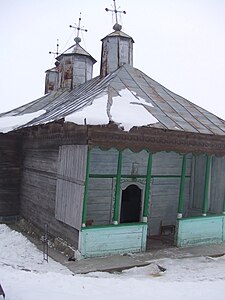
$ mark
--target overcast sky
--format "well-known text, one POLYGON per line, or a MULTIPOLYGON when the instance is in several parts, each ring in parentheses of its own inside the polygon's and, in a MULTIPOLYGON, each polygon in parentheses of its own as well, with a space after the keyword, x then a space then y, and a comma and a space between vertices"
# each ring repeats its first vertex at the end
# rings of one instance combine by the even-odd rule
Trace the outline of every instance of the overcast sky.
MULTIPOLYGON (((225 119, 225 0, 117 0, 119 7, 127 12, 122 18, 123 31, 132 36, 135 42, 134 47, 134 66, 168 88, 191 101, 225 119)), ((98 75, 101 51, 101 39, 112 31, 113 22, 111 13, 105 11, 105 7, 112 8, 113 0, 0 0, 0 67, 0 112, 14 108, 43 96, 44 86, 45 70, 54 66, 54 56, 47 52, 56 50, 56 40, 59 39, 60 53, 73 44, 74 32, 68 25, 78 23, 79 13, 82 12, 82 24, 89 30, 81 36, 82 40, 81 45, 98 61, 94 68, 94 76, 98 75)))

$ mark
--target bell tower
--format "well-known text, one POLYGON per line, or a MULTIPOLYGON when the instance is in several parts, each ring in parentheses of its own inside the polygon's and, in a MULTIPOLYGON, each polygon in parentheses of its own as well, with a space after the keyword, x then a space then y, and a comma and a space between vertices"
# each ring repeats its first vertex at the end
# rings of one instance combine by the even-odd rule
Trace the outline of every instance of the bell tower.
POLYGON ((117 10, 116 5, 116 0, 113 0, 114 4, 114 9, 110 9, 106 8, 105 11, 110 11, 115 14, 116 23, 113 27, 114 31, 102 39, 101 65, 100 72, 100 76, 104 77, 118 68, 124 64, 128 64, 133 65, 133 45, 134 41, 133 41, 132 37, 121 31, 122 27, 118 22, 118 14, 120 13, 126 14, 126 12, 117 10))

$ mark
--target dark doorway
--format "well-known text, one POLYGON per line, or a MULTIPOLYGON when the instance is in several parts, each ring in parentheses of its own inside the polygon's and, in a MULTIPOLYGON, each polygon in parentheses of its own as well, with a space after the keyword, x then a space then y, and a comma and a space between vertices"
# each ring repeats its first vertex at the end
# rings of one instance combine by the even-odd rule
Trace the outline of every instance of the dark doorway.
POLYGON ((138 222, 140 221, 141 207, 141 189, 137 186, 133 184, 133 185, 128 186, 122 193, 121 208, 120 219, 120 223, 138 222))

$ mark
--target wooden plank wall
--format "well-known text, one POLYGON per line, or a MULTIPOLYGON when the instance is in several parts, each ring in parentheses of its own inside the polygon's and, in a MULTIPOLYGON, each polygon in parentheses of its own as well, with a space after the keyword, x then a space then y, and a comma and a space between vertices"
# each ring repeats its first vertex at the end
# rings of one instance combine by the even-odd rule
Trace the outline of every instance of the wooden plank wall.
POLYGON ((112 226, 87 228, 83 228, 81 232, 81 236, 80 251, 83 257, 87 258, 92 257, 108 255, 113 254, 120 254, 132 252, 138 252, 145 251, 146 247, 147 228, 147 224, 120 224, 117 226, 112 226))
MULTIPOLYGON (((175 224, 177 215, 179 196, 180 181, 182 162, 182 156, 174 152, 160 152, 153 155, 153 162, 151 186, 150 215, 149 222, 150 234, 158 234, 161 220, 166 224, 175 224)), ((115 183, 118 153, 115 148, 108 151, 103 151, 97 148, 91 150, 90 174, 102 176, 107 175, 112 175, 112 178, 89 178, 89 189, 87 207, 87 218, 94 221, 93 225, 104 224, 110 224, 112 220, 113 201, 115 192, 115 183)), ((133 175, 146 176, 147 172, 148 153, 145 150, 138 153, 134 153, 128 149, 123 151, 122 166, 122 176, 128 176, 133 175)), ((186 173, 187 177, 185 183, 185 214, 187 214, 189 205, 190 195, 190 182, 192 159, 192 155, 187 155, 187 168, 186 173)), ((122 178, 131 184, 135 184, 136 179, 128 178, 122 178)), ((145 177, 140 179, 145 183, 145 177)))
MULTIPOLYGON (((164 225, 175 225, 177 216, 179 198, 180 180, 182 164, 182 156, 177 153, 173 152, 161 152, 153 155, 153 159, 151 187, 150 204, 149 208, 148 229, 148 235, 158 235, 160 231, 160 225, 161 221, 164 225)), ((188 214, 188 210, 190 195, 190 177, 185 179, 185 208, 184 215, 188 214)), ((186 170, 186 177, 191 175, 191 169, 192 155, 189 154, 187 157, 186 170)))
POLYGON ((10 135, 6 135, 0 134, 0 220, 4 221, 11 216, 15 216, 19 214, 19 197, 20 175, 20 139, 14 136, 10 135))
POLYGON ((177 234, 176 245, 179 247, 184 247, 196 245, 213 244, 224 243, 225 239, 225 215, 219 215, 221 216, 200 217, 181 219, 177 220, 177 234))
POLYGON ((113 191, 114 193, 113 184, 113 179, 111 178, 99 179, 94 178, 90 178, 89 181, 88 199, 87 208, 87 220, 93 220, 93 225, 104 225, 111 224, 112 209, 113 201, 113 191))
POLYGON ((95 148, 91 150, 90 161, 90 174, 116 174, 117 172, 117 168, 118 152, 117 150, 113 148, 107 151, 103 151, 99 148, 95 148))
POLYGON ((145 177, 147 173, 147 169, 148 157, 149 156, 148 152, 143 150, 143 151, 136 153, 135 153, 128 149, 125 149, 123 152, 122 170, 122 174, 125 175, 145 175, 145 177))
MULTIPOLYGON (((212 159, 210 177, 210 182, 209 205, 209 213, 222 213, 223 209, 223 205, 225 192, 225 157, 217 157, 213 156, 212 159)), ((194 162, 193 185, 193 196, 191 209, 190 216, 200 215, 202 212, 203 203, 204 195, 205 171, 206 167, 206 155, 199 155, 194 158, 195 164, 194 162)))
POLYGON ((81 226, 83 205, 84 193, 86 170, 87 150, 87 146, 83 145, 64 145, 59 148, 59 154, 57 176, 56 201, 55 212, 56 210, 56 218, 61 221, 79 230, 80 230, 81 226))
POLYGON ((223 157, 213 157, 212 161, 211 178, 210 198, 209 201, 209 211, 213 213, 221 214, 222 211, 223 213, 223 206, 225 195, 225 156, 223 157))
POLYGON ((55 237, 59 237, 76 247, 78 246, 78 231, 70 226, 59 221, 55 217, 55 210, 56 188, 57 176, 58 150, 58 146, 51 147, 47 146, 43 143, 39 143, 33 147, 29 144, 29 148, 24 144, 23 155, 23 169, 21 185, 21 215, 27 220, 31 222, 41 230, 44 230, 44 223, 48 224, 50 234, 55 237))
POLYGON ((192 204, 190 214, 190 216, 193 216, 201 214, 203 205, 204 191, 205 174, 206 164, 206 155, 197 155, 199 156, 194 156, 194 171, 192 175, 193 176, 192 181, 193 179, 193 193, 192 204))

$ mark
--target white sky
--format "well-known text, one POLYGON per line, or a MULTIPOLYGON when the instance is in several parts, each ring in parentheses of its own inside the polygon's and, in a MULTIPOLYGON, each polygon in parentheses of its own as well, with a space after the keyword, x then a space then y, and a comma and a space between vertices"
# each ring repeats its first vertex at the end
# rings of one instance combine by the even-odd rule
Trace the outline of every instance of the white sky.
MULTIPOLYGON (((171 90, 225 119, 225 0, 117 0, 119 6, 128 13, 122 18, 123 31, 132 36, 135 42, 134 47, 134 66, 171 90)), ((105 7, 111 8, 113 0, 31 0, 0 0, 0 63, 1 67, 0 78, 0 112, 14 108, 31 101, 43 95, 45 70, 54 65, 54 57, 47 52, 56 50, 56 39, 59 38, 60 50, 63 51, 73 44, 73 30, 69 28, 70 24, 77 23, 80 10, 82 14, 82 23, 89 31, 83 34, 81 45, 98 61, 94 68, 94 75, 99 75, 99 70, 101 47, 100 39, 112 31, 112 14, 105 12, 105 7)))

